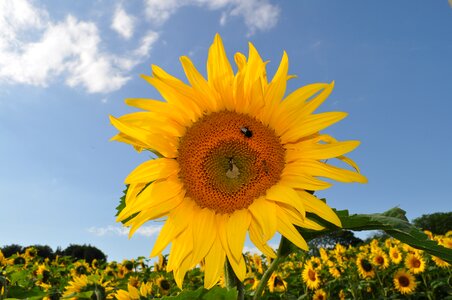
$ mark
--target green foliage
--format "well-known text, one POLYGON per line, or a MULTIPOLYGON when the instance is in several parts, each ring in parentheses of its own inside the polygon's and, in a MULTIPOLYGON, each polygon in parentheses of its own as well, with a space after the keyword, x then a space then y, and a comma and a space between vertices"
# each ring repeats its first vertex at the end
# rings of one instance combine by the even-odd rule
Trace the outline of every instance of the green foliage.
POLYGON ((102 251, 95 247, 90 245, 81 245, 71 244, 64 250, 62 252, 63 255, 72 257, 77 260, 81 260, 81 259, 85 260, 89 263, 90 263, 95 259, 99 261, 106 261, 107 257, 102 251))
POLYGON ((185 300, 199 299, 202 300, 237 300, 237 290, 233 289, 223 288, 216 286, 209 290, 207 290, 201 287, 194 291, 182 291, 178 296, 163 297, 162 299, 185 300))
POLYGON ((430 214, 425 214, 413 220, 413 224, 417 227, 423 230, 428 230, 437 235, 442 235, 446 234, 448 230, 451 230, 452 226, 452 212, 446 212, 444 213, 440 212, 430 214))
MULTIPOLYGON (((432 255, 439 257, 447 262, 452 263, 452 250, 439 245, 434 241, 430 240, 426 234, 413 225, 408 222, 406 216, 406 212, 399 208, 393 208, 383 213, 371 214, 357 214, 349 215, 347 210, 338 211, 336 212, 341 221, 343 229, 356 231, 369 230, 382 230, 391 236, 415 248, 426 251, 432 255)), ((309 241, 313 239, 335 231, 340 230, 337 227, 312 214, 307 213, 306 215, 327 228, 321 231, 315 231, 299 228, 300 233, 309 241)))

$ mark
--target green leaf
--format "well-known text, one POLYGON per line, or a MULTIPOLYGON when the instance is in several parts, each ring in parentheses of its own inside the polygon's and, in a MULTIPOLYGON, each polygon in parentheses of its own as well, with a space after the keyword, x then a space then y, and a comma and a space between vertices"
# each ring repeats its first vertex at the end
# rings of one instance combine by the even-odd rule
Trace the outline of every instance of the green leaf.
MULTIPOLYGON (((120 199, 120 203, 119 204, 116 208, 117 212, 115 216, 118 216, 125 207, 126 205, 125 201, 127 192, 129 186, 127 185, 125 190, 123 191, 123 195, 120 199)), ((122 224, 124 224, 136 216, 139 213, 135 213, 126 219, 121 221, 122 224)))
POLYGON ((43 292, 40 288, 35 286, 31 289, 25 289, 19 286, 10 286, 8 290, 8 294, 11 298, 26 299, 42 299, 47 293, 43 292))
POLYGON ((184 300, 198 299, 207 300, 237 300, 237 290, 235 289, 221 288, 223 287, 216 286, 209 290, 205 289, 201 287, 194 291, 184 290, 179 295, 175 296, 168 296, 160 299, 184 300))
MULTIPOLYGON (((449 263, 452 263, 452 250, 439 245, 434 241, 430 240, 426 234, 413 225, 408 222, 405 215, 405 211, 399 208, 393 208, 383 213, 375 214, 357 214, 349 215, 347 211, 338 211, 337 214, 341 221, 343 229, 358 231, 367 230, 382 230, 393 237, 417 249, 423 250, 432 255, 439 257, 449 263)), ((307 230, 299 227, 300 232, 306 240, 309 240, 340 229, 313 214, 306 213, 306 217, 317 222, 327 229, 320 231, 307 230)))

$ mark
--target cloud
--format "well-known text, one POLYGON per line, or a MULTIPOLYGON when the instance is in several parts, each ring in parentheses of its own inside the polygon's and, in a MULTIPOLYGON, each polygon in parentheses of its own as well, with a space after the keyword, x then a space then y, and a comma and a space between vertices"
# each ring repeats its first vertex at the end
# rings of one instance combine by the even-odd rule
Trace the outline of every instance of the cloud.
MULTIPOLYGON (((118 226, 108 225, 110 226, 104 227, 91 227, 87 229, 87 231, 97 236, 116 235, 123 236, 127 236, 129 233, 129 228, 118 226)), ((147 237, 150 237, 155 235, 160 232, 162 227, 160 226, 154 226, 150 225, 148 226, 143 226, 138 229, 135 233, 134 235, 139 235, 147 237)))
POLYGON ((134 17, 131 16, 127 14, 121 5, 118 5, 118 6, 115 11, 112 22, 111 27, 114 30, 118 33, 124 38, 126 39, 130 39, 131 38, 133 34, 135 21, 134 17))
POLYGON ((149 31, 141 40, 140 46, 134 51, 135 55, 139 56, 140 57, 144 57, 148 55, 154 43, 158 40, 159 36, 158 32, 153 31, 149 31))
POLYGON ((138 48, 122 55, 113 54, 104 50, 100 33, 98 28, 94 22, 81 21, 69 14, 63 21, 53 22, 49 19, 48 14, 44 9, 33 6, 29 0, 1 0, 0 5, 0 65, 0 82, 15 83, 46 87, 51 83, 58 80, 64 81, 69 87, 82 87, 89 93, 107 93, 120 89, 130 78, 128 72, 147 57, 152 46, 158 40, 158 34, 153 32, 146 34, 138 48))
POLYGON ((160 25, 167 21, 179 9, 185 6, 196 6, 205 7, 211 10, 215 10, 226 9, 222 13, 219 21, 221 25, 226 25, 228 17, 242 17, 249 30, 249 35, 253 34, 258 30, 263 31, 271 29, 277 24, 280 13, 280 8, 270 3, 269 0, 184 0, 180 1, 172 0, 145 0, 145 12, 150 21, 155 24, 160 25))

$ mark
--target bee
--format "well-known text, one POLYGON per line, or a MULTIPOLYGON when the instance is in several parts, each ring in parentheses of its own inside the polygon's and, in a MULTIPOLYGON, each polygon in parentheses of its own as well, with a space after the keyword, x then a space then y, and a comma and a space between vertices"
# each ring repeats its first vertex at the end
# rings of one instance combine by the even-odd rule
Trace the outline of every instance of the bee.
POLYGON ((250 138, 252 137, 253 133, 250 129, 244 126, 240 128, 241 133, 245 136, 245 137, 250 138))
POLYGON ((230 157, 228 163, 230 172, 231 171, 232 171, 234 166, 234 162, 233 157, 230 157))

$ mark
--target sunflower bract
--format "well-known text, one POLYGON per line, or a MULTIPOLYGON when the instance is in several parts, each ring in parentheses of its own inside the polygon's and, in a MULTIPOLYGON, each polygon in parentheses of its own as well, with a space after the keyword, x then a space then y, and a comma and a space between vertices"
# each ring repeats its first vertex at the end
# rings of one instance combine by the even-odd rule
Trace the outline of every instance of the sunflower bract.
POLYGON ((302 87, 286 96, 286 83, 292 77, 288 73, 288 55, 284 52, 278 68, 271 81, 267 80, 266 64, 250 42, 248 57, 241 53, 234 54, 237 71, 233 70, 225 51, 220 36, 216 35, 208 54, 206 79, 195 67, 188 57, 180 57, 189 84, 152 65, 152 76, 142 75, 144 79, 157 89, 165 101, 149 99, 126 99, 128 104, 143 110, 117 118, 111 116, 111 122, 120 132, 112 139, 130 144, 139 151, 148 149, 159 157, 143 163, 128 175, 125 182, 128 186, 124 209, 119 213, 117 221, 126 221, 131 236, 141 225, 151 220, 165 218, 165 223, 150 255, 157 256, 171 243, 171 249, 167 266, 167 271, 173 271, 176 282, 181 287, 185 273, 203 260, 205 264, 204 287, 209 288, 215 285, 223 274, 223 264, 228 260, 238 278, 243 281, 246 275, 246 265, 242 254, 247 233, 257 248, 270 257, 275 257, 275 253, 266 243, 278 232, 300 248, 307 249, 307 244, 295 226, 318 230, 324 228, 306 217, 306 212, 312 213, 337 226, 341 226, 340 220, 329 206, 312 195, 312 191, 328 188, 332 185, 318 177, 340 181, 366 183, 366 178, 360 174, 355 163, 343 155, 359 146, 359 141, 340 141, 319 132, 347 116, 342 112, 313 113, 330 95, 334 84, 317 83, 302 87), (350 165, 354 170, 345 169, 325 163, 336 158, 350 165))

